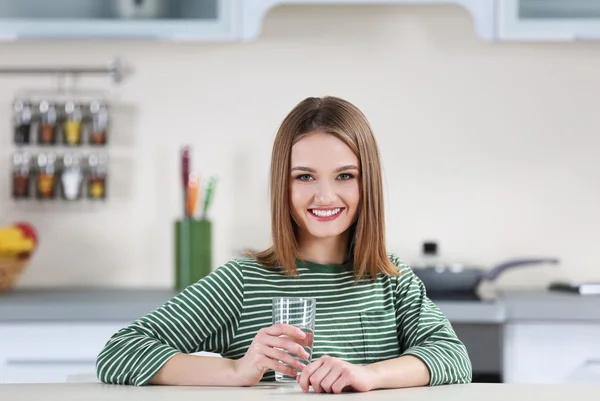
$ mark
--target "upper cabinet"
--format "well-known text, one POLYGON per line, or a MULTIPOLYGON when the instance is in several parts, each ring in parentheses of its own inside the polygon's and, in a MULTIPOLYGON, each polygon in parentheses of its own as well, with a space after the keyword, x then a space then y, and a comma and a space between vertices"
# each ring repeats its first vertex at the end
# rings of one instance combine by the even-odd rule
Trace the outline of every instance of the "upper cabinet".
POLYGON ((499 0, 497 13, 498 29, 498 39, 503 40, 532 41, 562 41, 585 40, 600 40, 600 0, 499 0))
POLYGON ((495 29, 495 20, 496 0, 248 0, 244 1, 240 1, 240 19, 241 37, 246 40, 253 39, 258 37, 262 24, 262 22, 268 11, 277 6, 294 4, 297 5, 350 5, 354 4, 371 5, 389 4, 406 5, 411 5, 420 4, 433 6, 450 4, 462 7, 468 11, 472 17, 476 33, 485 40, 494 40, 496 36, 495 29))
POLYGON ((477 34, 487 40, 493 40, 495 36, 494 25, 494 5, 496 0, 51 0, 0 0, 0 40, 18 40, 107 39, 196 41, 250 41, 259 37, 264 19, 270 10, 278 6, 290 4, 301 5, 402 4, 425 4, 430 5, 455 4, 466 8, 472 16, 477 34))
POLYGON ((217 41, 238 39, 239 27, 237 23, 238 0, 51 0, 0 0, 0 39, 8 40, 35 39, 133 39, 217 41))
POLYGON ((475 33, 484 40, 555 40, 600 39, 600 0, 51 0, 0 0, 0 40, 55 39, 128 39, 190 41, 249 41, 259 37, 264 19, 271 9, 281 5, 317 5, 388 4, 409 5, 420 4, 434 6, 452 4, 463 8, 471 15, 475 33))

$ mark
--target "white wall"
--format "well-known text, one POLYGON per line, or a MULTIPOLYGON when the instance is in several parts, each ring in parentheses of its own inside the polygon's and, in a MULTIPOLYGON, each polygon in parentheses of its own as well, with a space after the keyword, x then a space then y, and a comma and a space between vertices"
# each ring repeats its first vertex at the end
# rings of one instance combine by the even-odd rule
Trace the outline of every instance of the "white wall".
MULTIPOLYGON (((32 222, 40 231, 42 246, 18 286, 88 286, 169 287, 172 282, 172 224, 180 210, 178 147, 185 142, 194 144, 194 167, 204 175, 218 174, 219 180, 212 217, 215 225, 215 263, 222 263, 241 248, 266 246, 270 240, 267 183, 271 142, 282 117, 305 96, 331 94, 344 97, 362 107, 374 127, 385 163, 388 247, 410 262, 418 254, 421 241, 430 237, 439 240, 444 255, 489 265, 507 258, 526 256, 558 256, 563 262, 559 268, 537 267, 508 273, 499 280, 500 286, 541 286, 555 278, 600 279, 598 238, 600 233, 600 164, 596 161, 600 142, 600 44, 493 44, 482 42, 474 33, 470 16, 460 8, 448 6, 391 6, 383 7, 288 7, 276 9, 267 17, 261 39, 252 43, 216 44, 122 43, 25 43, 0 45, 1 65, 76 63, 87 64, 105 63, 115 55, 122 56, 136 71, 122 86, 111 86, 106 79, 82 80, 84 87, 106 88, 121 107, 111 145, 112 175, 109 203, 97 208, 59 205, 16 206, 8 196, 8 173, 0 175, 0 225, 23 219, 32 222)), ((0 169, 7 172, 12 145, 9 128, 10 104, 18 90, 55 85, 48 77, 0 77, 0 169)))

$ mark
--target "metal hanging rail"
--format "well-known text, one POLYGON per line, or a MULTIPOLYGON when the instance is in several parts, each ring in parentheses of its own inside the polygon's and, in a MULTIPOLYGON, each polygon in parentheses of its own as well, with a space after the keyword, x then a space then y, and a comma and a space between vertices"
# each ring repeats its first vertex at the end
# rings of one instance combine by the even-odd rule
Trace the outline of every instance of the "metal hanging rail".
POLYGON ((56 75, 60 76, 69 75, 110 75, 115 83, 119 83, 123 81, 127 72, 124 63, 120 58, 117 58, 107 66, 103 67, 68 67, 64 66, 58 67, 19 67, 15 66, 11 67, 0 67, 0 74, 43 75, 56 75))

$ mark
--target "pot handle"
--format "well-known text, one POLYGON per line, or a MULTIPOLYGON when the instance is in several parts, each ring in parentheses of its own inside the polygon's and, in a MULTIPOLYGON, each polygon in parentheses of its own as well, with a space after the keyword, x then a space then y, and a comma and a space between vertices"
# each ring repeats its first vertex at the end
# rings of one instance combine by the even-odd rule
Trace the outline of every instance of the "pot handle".
POLYGON ((508 269, 527 265, 548 264, 558 264, 559 260, 555 258, 541 258, 535 259, 521 259, 509 261, 503 263, 496 266, 487 272, 483 273, 482 278, 490 281, 494 280, 503 272, 508 269))

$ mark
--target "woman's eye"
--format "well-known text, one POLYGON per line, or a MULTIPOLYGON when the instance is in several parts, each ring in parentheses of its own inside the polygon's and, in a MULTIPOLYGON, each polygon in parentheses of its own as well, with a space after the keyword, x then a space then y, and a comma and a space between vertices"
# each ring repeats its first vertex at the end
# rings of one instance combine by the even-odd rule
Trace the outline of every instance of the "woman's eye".
POLYGON ((310 175, 308 174, 304 174, 296 177, 298 180, 303 181, 309 181, 313 179, 314 178, 310 175))
POLYGON ((339 175, 339 179, 343 181, 346 181, 351 179, 355 177, 351 174, 345 173, 343 173, 339 175))

